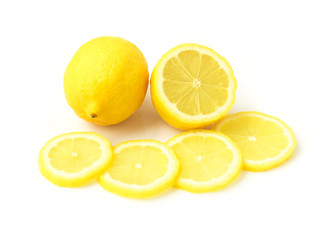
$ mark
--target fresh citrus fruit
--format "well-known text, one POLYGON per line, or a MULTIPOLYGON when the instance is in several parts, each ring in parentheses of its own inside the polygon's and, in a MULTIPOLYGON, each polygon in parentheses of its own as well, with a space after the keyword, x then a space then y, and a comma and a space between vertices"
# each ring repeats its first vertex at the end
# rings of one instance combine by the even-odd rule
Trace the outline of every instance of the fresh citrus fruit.
POLYGON ((214 122, 228 113, 234 102, 237 84, 231 67, 225 59, 213 50, 207 47, 195 44, 182 44, 172 49, 163 55, 155 67, 151 77, 151 96, 155 108, 160 115, 166 122, 175 127, 185 130, 204 127, 214 122))
POLYGON ((223 134, 214 131, 206 130, 193 130, 179 134, 167 141, 167 145, 173 149, 177 155, 180 161, 182 167, 180 172, 180 176, 175 184, 176 187, 185 190, 196 193, 217 190, 224 187, 233 181, 239 174, 243 165, 241 152, 237 145, 229 138, 223 134))
POLYGON ((110 125, 119 123, 123 121, 133 114, 140 106, 146 94, 148 83, 148 67, 145 59, 142 53, 135 45, 128 41, 117 37, 98 37, 84 44, 76 53, 68 65, 64 75, 64 84, 65 96, 68 103, 79 117, 88 121, 101 125, 110 125))
POLYGON ((112 148, 110 142, 102 136, 93 132, 73 132, 60 135, 48 141, 41 150, 39 156, 39 168, 42 175, 56 185, 64 187, 75 187, 83 185, 102 174, 108 167, 112 159, 112 148))
POLYGON ((252 171, 265 171, 278 166, 287 160, 292 154, 296 146, 296 140, 293 131, 284 122, 277 118, 258 112, 242 112, 230 115, 221 120, 213 126, 213 129, 220 131, 227 135, 237 143, 242 150, 244 159, 244 169, 252 171))
POLYGON ((98 180, 101 186, 107 190, 122 196, 136 198, 143 198, 155 195, 172 186, 179 172, 179 161, 174 152, 163 143, 153 140, 135 140, 123 142, 113 148, 114 155, 114 159, 111 165, 108 169, 98 180))

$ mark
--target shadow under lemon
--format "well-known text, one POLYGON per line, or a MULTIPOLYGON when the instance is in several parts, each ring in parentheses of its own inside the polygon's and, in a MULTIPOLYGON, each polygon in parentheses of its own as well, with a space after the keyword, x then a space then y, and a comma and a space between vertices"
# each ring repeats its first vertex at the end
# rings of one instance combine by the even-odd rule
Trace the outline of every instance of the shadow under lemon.
POLYGON ((123 122, 115 125, 105 126, 101 126, 91 123, 84 121, 80 118, 81 124, 85 131, 93 131, 98 133, 102 135, 108 139, 113 146, 118 144, 123 141, 143 139, 152 139, 164 142, 179 133, 184 132, 172 127, 165 122, 158 114, 154 108, 149 93, 145 98, 141 106, 133 115, 123 122))

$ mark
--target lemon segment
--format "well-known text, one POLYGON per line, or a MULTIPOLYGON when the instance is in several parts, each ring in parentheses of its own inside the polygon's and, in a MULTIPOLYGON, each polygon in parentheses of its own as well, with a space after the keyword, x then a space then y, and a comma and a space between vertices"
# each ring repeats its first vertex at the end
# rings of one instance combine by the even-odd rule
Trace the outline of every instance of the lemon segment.
POLYGON ((239 174, 242 168, 243 164, 241 151, 235 143, 229 138, 223 134, 214 131, 206 130, 193 130, 179 134, 167 141, 167 145, 174 150, 178 157, 182 166, 179 177, 175 184, 175 187, 191 192, 197 193, 217 190, 226 186, 234 180, 239 174))
POLYGON ((178 158, 172 150, 163 143, 153 140, 134 140, 121 143, 113 148, 114 155, 114 159, 111 165, 108 169, 98 180, 101 186, 108 191, 125 197, 138 198, 144 198, 153 196, 173 186, 175 180, 178 175, 180 166, 178 158))
POLYGON ((151 95, 154 106, 162 118, 172 126, 182 129, 187 130, 206 126, 227 114, 234 103, 237 83, 231 67, 227 61, 212 49, 196 44, 183 44, 172 49, 162 57, 154 68, 151 79, 151 95))
POLYGON ((293 132, 289 127, 289 126, 279 119, 259 112, 242 112, 230 115, 221 120, 213 126, 214 130, 220 131, 227 135, 237 143, 242 150, 244 158, 244 169, 252 171, 265 171, 271 169, 280 165, 288 159, 292 154, 296 146, 296 139, 293 132))
POLYGON ((93 132, 74 132, 60 135, 47 142, 41 150, 39 156, 39 168, 42 175, 50 181, 55 184, 62 187, 76 187, 84 185, 104 172, 108 167, 112 159, 112 148, 110 142, 102 136, 93 132))

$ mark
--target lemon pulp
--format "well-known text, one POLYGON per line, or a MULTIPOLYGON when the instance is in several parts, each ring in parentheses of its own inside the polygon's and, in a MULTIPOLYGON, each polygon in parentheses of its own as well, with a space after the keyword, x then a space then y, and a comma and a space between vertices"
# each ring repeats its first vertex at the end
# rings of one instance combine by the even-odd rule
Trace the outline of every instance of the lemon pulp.
POLYGON ((293 131, 282 121, 274 117, 258 112, 242 112, 240 113, 232 114, 221 120, 213 128, 216 130, 223 132, 236 142, 241 149, 244 157, 244 168, 248 170, 257 171, 264 171, 280 165, 290 157, 293 152, 296 145, 296 140, 293 131))
POLYGON ((100 176, 108 167, 112 160, 112 148, 110 142, 102 136, 94 132, 73 132, 71 133, 67 133, 54 137, 45 144, 41 150, 39 156, 39 168, 42 175, 56 185, 64 187, 74 187, 81 186, 87 183, 91 180, 100 176))
POLYGON ((61 170, 68 173, 74 173, 82 171, 85 168, 89 167, 96 161, 101 157, 102 152, 100 148, 100 144, 94 140, 83 138, 75 138, 73 139, 67 139, 63 140, 57 144, 57 146, 52 148, 49 152, 50 163, 52 167, 58 170, 61 170))
POLYGON ((159 193, 173 186, 179 172, 179 161, 176 155, 166 144, 153 140, 135 140, 123 142, 113 148, 114 155, 114 159, 111 165, 108 169, 98 180, 101 186, 106 190, 122 196, 136 198, 141 198, 150 197, 159 193))
POLYGON ((181 162, 182 166, 180 177, 188 179, 192 179, 195 181, 207 181, 220 176, 224 174, 228 169, 233 159, 233 153, 227 148, 225 143, 218 139, 211 137, 195 136, 191 136, 172 146, 172 148, 178 155, 181 162))
POLYGON ((224 187, 234 180, 239 174, 243 165, 241 152, 237 145, 229 138, 222 134, 214 131, 204 130, 193 130, 175 136, 166 143, 174 150, 178 157, 182 166, 179 177, 175 185, 177 187, 192 192, 204 192, 216 190, 224 187))
POLYGON ((116 180, 123 182, 127 184, 146 185, 151 183, 165 174, 168 168, 168 161, 167 157, 163 154, 161 150, 155 147, 151 146, 133 146, 123 150, 119 153, 115 154, 113 163, 112 164, 108 171, 111 177, 116 180))
POLYGON ((222 128, 222 132, 226 133, 230 137, 240 146, 246 158, 252 160, 257 161, 262 160, 266 158, 271 158, 276 156, 280 154, 282 150, 286 148, 288 144, 288 139, 284 132, 284 130, 273 122, 256 117, 245 116, 239 119, 235 120, 236 124, 225 126, 222 128), (241 125, 246 127, 243 128, 242 129, 241 125), (242 135, 238 135, 240 131, 242 135))
POLYGON ((163 82, 163 89, 169 101, 174 104, 182 112, 189 115, 209 114, 215 112, 220 106, 224 105, 228 95, 229 80, 224 70, 220 66, 215 59, 208 55, 194 50, 187 50, 179 53, 177 56, 173 57, 166 62, 163 72, 164 81, 163 82))
POLYGON ((236 80, 231 67, 227 60, 210 48, 196 44, 182 44, 172 49, 162 56, 152 72, 151 81, 151 94, 153 105, 161 117, 172 126, 184 130, 188 130, 205 127, 227 114, 234 102, 237 85, 236 80))

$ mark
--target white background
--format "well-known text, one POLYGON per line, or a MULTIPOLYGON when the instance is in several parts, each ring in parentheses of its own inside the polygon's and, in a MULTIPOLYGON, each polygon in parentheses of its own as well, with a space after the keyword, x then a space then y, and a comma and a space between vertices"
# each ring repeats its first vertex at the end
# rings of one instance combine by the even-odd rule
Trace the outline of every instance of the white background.
POLYGON ((191 239, 324 239, 324 200, 323 113, 324 19, 322 1, 200 1, 105 1, 8 1, 1 1, 0 6, 0 56, 1 150, 0 175, 1 181, 0 214, 0 239, 191 239), (296 134, 298 145, 292 158, 280 167, 267 172, 257 173, 244 171, 234 183, 221 191, 203 194, 193 194, 173 189, 157 197, 145 200, 133 200, 120 197, 105 191, 95 182, 84 187, 71 189, 57 187, 40 175, 37 162, 39 150, 51 138, 62 133, 74 131, 95 131, 107 137, 114 145, 124 140, 150 138, 164 141, 180 132, 164 123, 152 107, 149 94, 140 109, 128 120, 116 126, 100 127, 79 119, 67 105, 63 90, 63 73, 72 56, 82 44, 93 38, 106 35, 122 37, 136 44, 146 57, 151 72, 161 55, 178 44, 192 42, 211 47, 228 59, 234 70, 238 82, 237 99, 230 113, 246 110, 260 111, 280 118, 290 125, 296 134))

